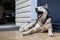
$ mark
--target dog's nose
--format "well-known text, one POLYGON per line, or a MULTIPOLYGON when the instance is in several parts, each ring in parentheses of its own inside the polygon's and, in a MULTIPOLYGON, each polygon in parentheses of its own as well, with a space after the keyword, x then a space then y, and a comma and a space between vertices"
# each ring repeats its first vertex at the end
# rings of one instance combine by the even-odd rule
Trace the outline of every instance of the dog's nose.
POLYGON ((36 13, 38 10, 38 8, 35 8, 36 13))

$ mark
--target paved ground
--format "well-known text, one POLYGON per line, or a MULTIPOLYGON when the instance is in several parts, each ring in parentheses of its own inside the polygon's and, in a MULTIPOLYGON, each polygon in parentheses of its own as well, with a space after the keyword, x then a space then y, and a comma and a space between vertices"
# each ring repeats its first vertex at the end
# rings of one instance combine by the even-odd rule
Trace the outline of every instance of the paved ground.
POLYGON ((60 33, 54 33, 54 37, 48 37, 47 33, 36 33, 31 35, 25 36, 23 36, 20 32, 16 31, 1 31, 0 34, 0 40, 60 40, 60 33))
POLYGON ((54 37, 48 37, 47 33, 38 33, 27 36, 22 36, 19 32, 18 36, 18 40, 60 40, 60 33, 56 33, 55 32, 54 37))
POLYGON ((15 25, 0 25, 0 40, 60 40, 60 33, 56 32, 54 33, 54 37, 48 37, 48 34, 46 33, 37 33, 26 36, 23 36, 20 32, 16 31, 20 28, 18 27, 13 26, 15 25))
POLYGON ((17 40, 16 33, 16 31, 1 31, 0 34, 0 40, 17 40))

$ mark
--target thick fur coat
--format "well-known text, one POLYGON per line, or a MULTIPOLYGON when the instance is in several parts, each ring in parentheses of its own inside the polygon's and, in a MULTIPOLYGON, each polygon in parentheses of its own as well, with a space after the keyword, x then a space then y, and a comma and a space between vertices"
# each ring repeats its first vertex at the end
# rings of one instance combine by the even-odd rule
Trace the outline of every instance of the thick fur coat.
POLYGON ((30 23, 31 24, 26 23, 19 29, 20 33, 21 31, 23 35, 28 35, 32 33, 41 32, 43 32, 48 31, 48 35, 51 36, 53 36, 53 34, 52 30, 53 32, 51 20, 51 15, 50 15, 48 10, 47 5, 43 6, 40 6, 35 9, 35 10, 37 14, 37 18, 36 22, 34 21, 30 23))

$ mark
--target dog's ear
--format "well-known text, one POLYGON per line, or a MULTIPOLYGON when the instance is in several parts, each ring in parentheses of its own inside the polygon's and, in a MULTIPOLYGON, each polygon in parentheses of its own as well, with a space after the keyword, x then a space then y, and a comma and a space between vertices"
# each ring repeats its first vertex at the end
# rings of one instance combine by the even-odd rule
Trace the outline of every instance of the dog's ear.
POLYGON ((43 7, 48 9, 48 5, 46 3, 44 7, 43 5, 43 7))
POLYGON ((38 10, 38 8, 35 8, 36 13, 38 10))

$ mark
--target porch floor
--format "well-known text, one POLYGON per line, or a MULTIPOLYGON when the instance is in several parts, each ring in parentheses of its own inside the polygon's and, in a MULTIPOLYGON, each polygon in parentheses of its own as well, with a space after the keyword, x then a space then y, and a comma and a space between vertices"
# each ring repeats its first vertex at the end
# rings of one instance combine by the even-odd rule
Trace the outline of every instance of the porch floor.
POLYGON ((55 37, 48 37, 47 33, 36 33, 31 35, 25 36, 23 36, 20 32, 16 31, 1 31, 0 34, 0 40, 60 40, 60 33, 56 33, 55 31, 54 36, 55 37))

